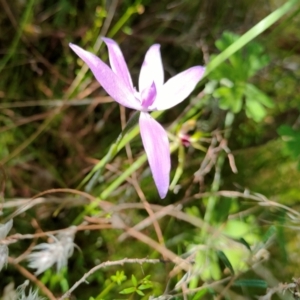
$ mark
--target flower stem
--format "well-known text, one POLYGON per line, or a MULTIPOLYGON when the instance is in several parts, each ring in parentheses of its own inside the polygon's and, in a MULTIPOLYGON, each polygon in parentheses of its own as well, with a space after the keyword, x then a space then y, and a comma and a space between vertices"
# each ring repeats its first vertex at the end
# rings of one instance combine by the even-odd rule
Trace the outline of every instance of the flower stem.
MULTIPOLYGON (((215 173, 212 185, 211 190, 212 193, 216 192, 220 189, 221 181, 221 174, 223 166, 225 161, 226 153, 222 151, 219 156, 217 160, 215 173)), ((219 198, 218 196, 211 196, 208 198, 208 202, 206 210, 204 217, 205 224, 208 224, 212 222, 213 216, 213 212, 215 208, 217 202, 219 198)), ((234 114, 230 111, 228 111, 226 115, 225 122, 225 132, 224 137, 227 141, 228 140, 231 134, 232 125, 234 120, 234 114)), ((206 227, 205 225, 202 232, 206 232, 206 227)))

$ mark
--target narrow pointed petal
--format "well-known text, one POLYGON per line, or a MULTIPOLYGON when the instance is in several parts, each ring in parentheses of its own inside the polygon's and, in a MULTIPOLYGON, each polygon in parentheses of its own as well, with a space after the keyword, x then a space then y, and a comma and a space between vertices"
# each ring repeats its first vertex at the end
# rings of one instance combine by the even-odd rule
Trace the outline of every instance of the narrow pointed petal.
POLYGON ((124 81, 120 79, 118 75, 117 75, 99 58, 93 54, 73 44, 68 44, 71 48, 89 67, 96 78, 103 88, 112 98, 123 106, 139 110, 141 109, 141 106, 139 100, 135 98, 134 94, 124 82, 124 81))
POLYGON ((133 90, 133 86, 131 77, 125 60, 121 50, 117 43, 113 40, 109 38, 104 38, 103 36, 102 40, 104 41, 108 48, 109 54, 109 59, 111 68, 119 77, 123 79, 125 84, 127 85, 130 90, 133 90))
POLYGON ((205 72, 205 68, 201 66, 195 66, 184 71, 169 79, 159 91, 155 101, 150 109, 157 110, 165 110, 170 108, 178 104, 188 97, 194 89, 203 76, 204 72, 205 72))
POLYGON ((170 159, 170 153, 168 137, 166 132, 162 126, 146 112, 141 112, 139 121, 141 137, 147 156, 151 171, 152 171, 153 178, 160 196, 163 200, 168 192, 169 184, 169 177, 171 164, 170 159))
POLYGON ((160 46, 159 44, 155 44, 150 47, 145 56, 144 61, 142 65, 140 74, 139 79, 139 91, 141 92, 145 89, 150 87, 154 81, 158 90, 161 88, 164 82, 164 72, 161 57, 160 50, 160 46))

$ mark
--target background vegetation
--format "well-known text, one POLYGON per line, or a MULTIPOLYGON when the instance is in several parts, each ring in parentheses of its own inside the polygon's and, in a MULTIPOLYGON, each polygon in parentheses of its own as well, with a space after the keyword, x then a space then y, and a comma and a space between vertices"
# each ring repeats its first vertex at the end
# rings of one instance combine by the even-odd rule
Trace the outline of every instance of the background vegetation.
POLYGON ((185 1, 115 0, 8 1, 0 0, 0 102, 1 224, 13 218, 14 226, 3 243, 9 244, 8 266, 0 271, 0 296, 5 299, 28 278, 34 290, 38 288, 40 295, 52 299, 213 299, 298 299, 299 263, 300 133, 299 129, 300 85, 300 0, 185 1), (68 47, 69 42, 75 43, 107 60, 107 51, 100 39, 101 35, 111 37, 120 44, 136 83, 145 52, 152 43, 160 43, 166 78, 195 65, 207 65, 207 73, 190 98, 168 111, 155 115, 168 131, 172 150, 172 183, 167 198, 160 201, 150 173, 137 128, 132 129, 122 140, 115 156, 109 151, 132 112, 119 106, 107 96, 83 63, 68 47), (66 266, 57 273, 55 266, 37 275, 28 266, 28 256, 39 243, 55 243, 61 236, 56 234, 76 225, 75 241, 76 247, 66 266), (90 270, 89 276, 68 293, 72 286, 90 270))

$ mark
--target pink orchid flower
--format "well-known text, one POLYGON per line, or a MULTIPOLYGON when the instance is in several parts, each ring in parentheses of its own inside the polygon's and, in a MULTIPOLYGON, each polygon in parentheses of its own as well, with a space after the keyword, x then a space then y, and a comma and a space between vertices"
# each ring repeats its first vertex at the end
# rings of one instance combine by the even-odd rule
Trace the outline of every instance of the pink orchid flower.
POLYGON ((178 104, 188 97, 204 74, 205 68, 201 66, 195 66, 188 69, 171 78, 164 84, 164 72, 160 52, 160 45, 156 44, 152 45, 147 52, 139 76, 139 92, 133 85, 129 71, 123 55, 117 43, 111 39, 107 38, 102 38, 108 48, 109 54, 110 67, 99 58, 93 54, 73 44, 70 44, 71 49, 87 64, 102 87, 113 99, 123 106, 140 111, 139 123, 141 136, 155 184, 161 198, 164 199, 168 191, 169 186, 170 166, 171 168, 169 143, 166 131, 148 112, 168 109, 178 104))

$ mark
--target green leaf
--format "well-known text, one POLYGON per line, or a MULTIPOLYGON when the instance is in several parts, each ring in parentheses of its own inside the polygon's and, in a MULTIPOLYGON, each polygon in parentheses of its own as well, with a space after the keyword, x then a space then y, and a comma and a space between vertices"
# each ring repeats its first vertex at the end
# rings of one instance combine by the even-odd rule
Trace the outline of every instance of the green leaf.
POLYGON ((269 56, 264 53, 264 49, 260 44, 252 42, 247 45, 247 50, 248 74, 248 78, 252 77, 254 75, 261 69, 265 67, 270 61, 269 56))
POLYGON ((231 32, 227 31, 224 31, 221 38, 216 41, 215 44, 217 48, 221 51, 223 51, 229 46, 235 42, 240 38, 240 36, 231 32))
POLYGON ((246 98, 246 113, 249 118, 251 118, 257 122, 259 122, 265 117, 267 113, 265 108, 263 107, 265 106, 270 108, 274 106, 274 104, 270 98, 265 94, 253 85, 251 84, 246 84, 245 94, 246 98))
POLYGON ((233 285, 235 286, 244 287, 251 287, 262 288, 266 289, 268 286, 266 281, 258 279, 248 279, 244 280, 243 279, 235 281, 233 285))
POLYGON ((141 290, 137 289, 136 292, 138 294, 141 296, 144 296, 145 295, 141 290))
POLYGON ((272 100, 264 93, 256 87, 254 85, 247 83, 246 86, 245 90, 245 94, 247 98, 252 100, 253 101, 257 101, 269 108, 275 107, 274 106, 274 104, 272 100))
POLYGON ((147 281, 148 283, 148 281, 151 276, 152 275, 148 275, 144 277, 142 281, 145 282, 143 281, 147 281))
POLYGON ((258 102, 257 102, 254 100, 247 99, 246 102, 246 109, 245 107, 247 117, 252 118, 254 121, 259 122, 266 116, 266 111, 264 107, 258 102))
POLYGON ((268 242, 270 239, 271 238, 276 234, 277 234, 277 228, 274 226, 270 226, 267 231, 264 235, 262 239, 264 244, 268 242))
MULTIPOLYGON (((220 81, 225 77, 232 81, 236 81, 237 78, 236 69, 233 68, 230 64, 226 63, 223 63, 209 75, 209 77, 211 80, 215 80, 220 81)), ((212 59, 216 56, 212 55, 211 58, 212 59)))
POLYGON ((295 138, 300 138, 300 132, 295 131, 294 129, 287 125, 283 125, 279 127, 277 131, 281 136, 285 136, 295 138))
POLYGON ((62 291, 66 292, 69 288, 69 284, 67 279, 65 278, 61 278, 60 283, 60 285, 62 289, 62 291))
POLYGON ((228 109, 235 113, 237 113, 241 110, 242 106, 242 97, 243 93, 242 89, 236 86, 235 86, 231 88, 223 86, 215 90, 213 94, 214 97, 219 98, 219 104, 220 108, 226 110, 228 109))
POLYGON ((205 288, 196 293, 192 299, 193 300, 198 300, 200 299, 207 294, 208 290, 208 289, 205 288))
POLYGON ((136 287, 129 287, 131 288, 126 288, 119 293, 121 294, 130 294, 135 292, 136 291, 136 287))
POLYGON ((243 238, 241 237, 242 238, 234 239, 233 240, 242 244, 250 251, 252 251, 250 246, 247 241, 243 238))
POLYGON ((231 272, 233 274, 234 274, 234 270, 230 262, 224 252, 220 250, 216 251, 218 257, 231 272))
POLYGON ((216 88, 218 84, 218 81, 216 80, 211 80, 207 82, 204 89, 204 93, 207 94, 212 94, 216 88))
POLYGON ((131 280, 134 286, 136 287, 138 284, 136 277, 133 275, 132 274, 131 280))
POLYGON ((143 290, 148 289, 153 287, 153 284, 151 283, 147 283, 149 284, 143 284, 138 287, 138 289, 143 290))

